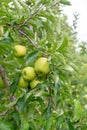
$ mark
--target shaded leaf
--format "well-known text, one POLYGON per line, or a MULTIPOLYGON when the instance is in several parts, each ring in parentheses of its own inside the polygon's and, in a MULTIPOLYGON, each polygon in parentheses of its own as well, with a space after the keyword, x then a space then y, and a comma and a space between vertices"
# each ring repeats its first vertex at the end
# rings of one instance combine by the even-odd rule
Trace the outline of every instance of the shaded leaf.
POLYGON ((26 60, 26 65, 33 65, 33 64, 37 58, 39 53, 38 51, 33 51, 27 55, 26 60))
POLYGON ((14 130, 11 123, 9 121, 1 120, 0 123, 0 130, 14 130))

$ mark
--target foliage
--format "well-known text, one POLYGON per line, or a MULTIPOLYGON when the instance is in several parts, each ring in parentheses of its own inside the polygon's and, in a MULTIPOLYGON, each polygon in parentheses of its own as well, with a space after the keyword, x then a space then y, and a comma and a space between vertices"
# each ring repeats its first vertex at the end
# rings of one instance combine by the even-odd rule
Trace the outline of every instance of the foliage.
MULTIPOLYGON (((0 38, 0 64, 4 69, 6 73, 6 78, 9 83, 5 88, 0 88, 0 99, 1 97, 0 104, 0 130, 60 130, 86 130, 87 126, 86 117, 87 119, 87 106, 83 107, 86 102, 82 99, 80 95, 84 96, 87 91, 86 86, 86 78, 83 73, 87 69, 81 66, 85 63, 86 54, 83 49, 84 46, 81 46, 81 51, 77 51, 75 47, 76 39, 74 34, 74 30, 69 26, 67 22, 67 18, 60 9, 61 5, 71 5, 68 0, 24 0, 26 1, 18 0, 1 0, 0 3, 1 6, 0 11, 0 25, 3 25, 4 29, 4 34, 0 38), (40 57, 46 57, 50 65, 50 72, 46 75, 41 73, 37 74, 37 78, 44 82, 40 83, 34 88, 30 88, 30 85, 26 88, 22 88, 18 83, 23 69, 28 66, 34 67, 34 62, 40 57), (15 57, 14 52, 14 46, 19 44, 24 46, 27 48, 27 52, 26 56, 22 57, 15 57), (83 92, 81 91, 83 86, 85 90, 83 92), (84 56, 82 53, 84 52, 84 56)), ((2 74, 0 69, 0 76, 4 78, 2 74)))

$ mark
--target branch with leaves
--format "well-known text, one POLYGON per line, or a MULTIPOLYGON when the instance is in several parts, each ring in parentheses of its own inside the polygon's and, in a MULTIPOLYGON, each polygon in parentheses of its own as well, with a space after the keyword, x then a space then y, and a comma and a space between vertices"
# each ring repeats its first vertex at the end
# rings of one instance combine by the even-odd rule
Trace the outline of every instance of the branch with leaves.
POLYGON ((14 97, 10 95, 10 87, 8 86, 10 86, 7 78, 6 75, 5 69, 1 66, 3 65, 0 65, 0 75, 6 87, 8 92, 8 96, 10 101, 14 101, 14 97))
POLYGON ((39 48, 34 42, 26 33, 21 30, 18 30, 20 34, 24 35, 30 42, 32 46, 36 47, 34 48, 39 48))
POLYGON ((0 116, 4 116, 8 113, 9 109, 6 109, 4 112, 0 113, 0 116))
POLYGON ((26 19, 25 20, 22 24, 20 24, 19 28, 25 25, 33 18, 38 15, 38 14, 42 8, 42 6, 41 6, 38 8, 26 19))
POLYGON ((9 84, 8 80, 6 76, 6 73, 3 67, 2 66, 1 64, 0 67, 0 75, 8 91, 9 101, 11 98, 9 88, 9 84))

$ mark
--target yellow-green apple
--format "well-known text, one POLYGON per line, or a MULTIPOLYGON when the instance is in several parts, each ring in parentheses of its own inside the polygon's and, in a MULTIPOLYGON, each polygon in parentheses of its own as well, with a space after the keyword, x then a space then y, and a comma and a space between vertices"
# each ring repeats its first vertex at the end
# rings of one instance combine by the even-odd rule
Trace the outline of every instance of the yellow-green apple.
POLYGON ((19 80, 19 86, 25 88, 29 87, 28 86, 28 81, 27 81, 21 76, 19 80))
POLYGON ((17 57, 21 57, 26 55, 26 47, 22 45, 15 45, 14 48, 14 55, 17 57))
POLYGON ((5 86, 5 85, 1 77, 0 78, 0 88, 6 87, 5 86))
POLYGON ((35 71, 33 67, 25 67, 22 71, 22 75, 24 79, 30 81, 28 80, 33 80, 36 76, 36 75, 35 71))
POLYGON ((30 83, 30 87, 33 88, 35 87, 40 83, 42 82, 36 79, 32 80, 30 83))
POLYGON ((45 74, 47 74, 49 72, 50 68, 50 66, 47 58, 43 57, 41 57, 37 59, 34 66, 35 68, 36 73, 37 72, 41 72, 45 74))

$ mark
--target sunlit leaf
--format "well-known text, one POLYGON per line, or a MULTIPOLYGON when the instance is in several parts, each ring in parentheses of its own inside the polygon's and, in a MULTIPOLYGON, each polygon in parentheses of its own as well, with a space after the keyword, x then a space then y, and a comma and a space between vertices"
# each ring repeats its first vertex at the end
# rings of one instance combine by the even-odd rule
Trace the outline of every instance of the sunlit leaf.
POLYGON ((82 116, 82 106, 79 100, 75 99, 74 102, 74 114, 73 121, 76 122, 80 120, 82 116))

